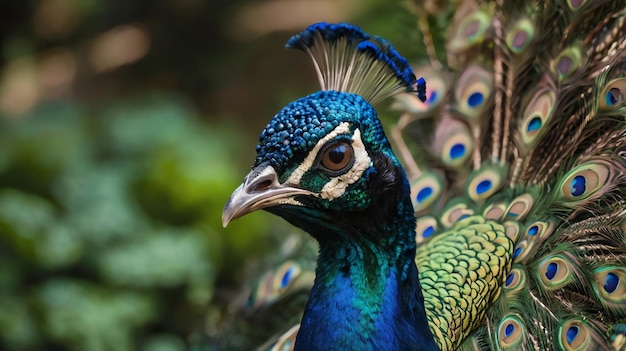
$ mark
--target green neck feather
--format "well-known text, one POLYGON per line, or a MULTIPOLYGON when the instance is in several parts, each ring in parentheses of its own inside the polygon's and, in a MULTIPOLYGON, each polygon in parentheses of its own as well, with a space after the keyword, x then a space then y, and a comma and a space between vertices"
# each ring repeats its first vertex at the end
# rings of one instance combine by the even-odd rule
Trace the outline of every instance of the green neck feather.
POLYGON ((408 189, 408 184, 400 167, 395 166, 394 186, 386 191, 387 197, 375 197, 372 206, 376 211, 353 213, 348 216, 333 216, 335 225, 331 228, 326 224, 317 224, 305 229, 320 241, 320 253, 316 273, 317 277, 303 319, 295 350, 360 349, 382 349, 409 350, 420 344, 424 350, 437 350, 427 323, 417 271, 414 261, 415 253, 415 242, 414 235, 415 219, 408 189))

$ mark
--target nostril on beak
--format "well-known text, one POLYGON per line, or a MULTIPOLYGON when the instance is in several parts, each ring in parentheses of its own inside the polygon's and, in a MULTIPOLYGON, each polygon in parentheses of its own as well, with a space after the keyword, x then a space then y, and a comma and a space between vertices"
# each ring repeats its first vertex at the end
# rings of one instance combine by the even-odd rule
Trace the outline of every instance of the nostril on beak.
POLYGON ((260 191, 264 190, 268 188, 272 185, 272 180, 268 179, 266 179, 254 184, 251 190, 256 191, 260 191))
POLYGON ((275 172, 268 172, 265 174, 257 174, 250 182, 247 188, 250 193, 256 192, 260 192, 268 190, 278 185, 278 181, 275 172))

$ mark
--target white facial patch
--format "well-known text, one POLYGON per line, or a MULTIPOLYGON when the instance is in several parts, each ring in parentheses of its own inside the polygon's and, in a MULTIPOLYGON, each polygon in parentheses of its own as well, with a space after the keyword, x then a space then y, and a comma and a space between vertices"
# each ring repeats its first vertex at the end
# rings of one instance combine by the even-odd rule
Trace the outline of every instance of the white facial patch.
POLYGON ((284 184, 299 184, 303 175, 311 168, 321 148, 329 141, 333 139, 337 136, 343 134, 348 134, 350 130, 349 129, 349 124, 346 122, 342 122, 344 123, 339 124, 336 128, 323 138, 319 140, 315 146, 300 165, 300 166, 295 169, 290 176, 285 182, 284 184))
POLYGON ((352 145, 354 152, 355 161, 351 169, 346 173, 336 177, 331 178, 329 182, 325 184, 320 193, 320 197, 325 199, 332 200, 341 196, 344 194, 347 187, 357 181, 362 175, 365 170, 372 166, 372 162, 368 155, 362 140, 360 131, 356 128, 352 140, 352 145))
MULTIPOLYGON (((318 196, 328 200, 332 200, 343 195, 347 187, 355 182, 362 176, 363 172, 371 166, 372 162, 368 155, 362 140, 360 131, 356 129, 352 138, 352 144, 355 160, 351 169, 344 174, 332 178, 329 182, 325 184, 318 196)), ((317 144, 311 151, 300 165, 291 174, 284 184, 299 184, 303 175, 312 167, 322 147, 328 142, 339 135, 350 133, 348 122, 344 122, 339 125, 331 132, 323 138, 319 140, 317 144)))
POLYGON ((278 201, 278 204, 281 205, 289 205, 300 206, 304 206, 304 204, 292 198, 285 198, 287 199, 282 199, 278 201))

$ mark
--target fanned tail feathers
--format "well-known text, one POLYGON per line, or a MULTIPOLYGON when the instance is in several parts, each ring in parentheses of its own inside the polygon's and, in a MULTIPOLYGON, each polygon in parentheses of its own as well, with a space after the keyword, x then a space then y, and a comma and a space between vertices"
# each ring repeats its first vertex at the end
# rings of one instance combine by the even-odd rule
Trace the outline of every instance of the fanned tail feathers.
MULTIPOLYGON (((440 343, 443 348, 473 350, 494 349, 579 350, 624 348, 624 327, 621 323, 626 317, 626 123, 626 50, 626 5, 619 1, 519 1, 460 2, 447 33, 445 60, 436 56, 437 50, 430 40, 425 40, 432 64, 416 66, 415 72, 426 79, 428 87, 426 104, 409 95, 400 96, 394 106, 405 112, 391 132, 399 155, 407 166, 418 220, 417 227, 418 253, 436 254, 430 242, 478 216, 502 225, 506 234, 514 243, 513 258, 501 284, 502 291, 475 330, 468 321, 451 344, 440 343)), ((416 1, 411 7, 419 11, 420 23, 436 23, 435 19, 449 5, 440 1, 435 8, 416 1)), ((420 25, 421 30, 437 31, 442 29, 420 25)), ((433 38, 433 33, 425 33, 424 38, 433 38)), ((448 315, 452 321, 460 315, 448 315)))

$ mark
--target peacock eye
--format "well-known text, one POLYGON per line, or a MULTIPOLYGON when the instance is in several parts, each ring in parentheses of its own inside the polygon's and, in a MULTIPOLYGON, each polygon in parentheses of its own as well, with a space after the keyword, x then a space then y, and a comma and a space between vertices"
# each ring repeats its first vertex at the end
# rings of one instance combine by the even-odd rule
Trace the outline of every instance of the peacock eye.
POLYGON ((623 100, 623 96, 621 92, 618 88, 611 88, 606 94, 606 102, 607 106, 611 106, 623 100))
POLYGON ((334 172, 339 172, 344 171, 351 167, 354 162, 354 152, 352 147, 350 143, 346 142, 339 142, 328 145, 323 152, 321 160, 321 165, 328 170, 334 172))

